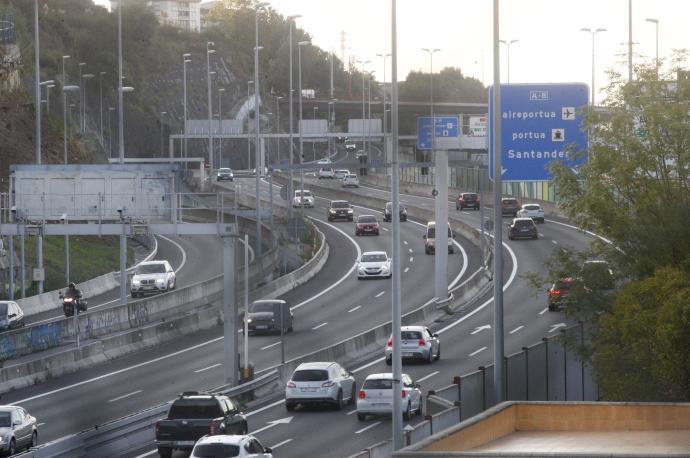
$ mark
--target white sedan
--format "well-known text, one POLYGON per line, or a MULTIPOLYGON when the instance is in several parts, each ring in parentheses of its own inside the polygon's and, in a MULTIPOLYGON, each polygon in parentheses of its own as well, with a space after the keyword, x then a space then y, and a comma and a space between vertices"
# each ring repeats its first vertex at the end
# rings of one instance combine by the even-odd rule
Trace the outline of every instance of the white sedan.
POLYGON ((310 191, 304 190, 295 190, 294 194, 293 203, 293 207, 307 207, 314 208, 314 198, 310 191))
POLYGON ((358 263, 358 279, 371 278, 391 278, 391 260, 385 251, 372 251, 363 253, 358 263))
POLYGON ((534 222, 544 223, 545 219, 545 215, 544 211, 539 204, 535 204, 523 204, 520 209, 517 213, 517 217, 526 218, 531 218, 534 222))
POLYGON ((192 458, 225 457, 250 458, 273 458, 271 447, 264 447, 253 435, 208 435, 198 439, 190 456, 192 458))
MULTIPOLYGON (((358 394, 357 405, 357 416, 359 421, 364 421, 368 415, 374 415, 391 414, 393 401, 392 382, 392 373, 380 373, 378 374, 371 374, 367 376, 358 394)), ((409 420, 412 413, 421 414, 422 410, 422 395, 419 384, 412 381, 409 375, 402 373, 402 382, 403 386, 401 392, 396 391, 396 395, 402 395, 402 401, 403 419, 409 420)))
POLYGON ((359 187, 359 183, 358 176, 355 174, 348 174, 343 177, 342 182, 342 187, 353 187, 357 188, 359 187))

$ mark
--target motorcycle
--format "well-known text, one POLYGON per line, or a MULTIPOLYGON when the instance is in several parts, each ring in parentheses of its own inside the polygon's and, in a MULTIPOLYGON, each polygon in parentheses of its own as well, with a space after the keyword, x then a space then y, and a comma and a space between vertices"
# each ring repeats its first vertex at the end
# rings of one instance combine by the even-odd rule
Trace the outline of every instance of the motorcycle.
POLYGON ((85 300, 73 297, 74 296, 60 294, 59 296, 62 300, 63 312, 66 317, 70 317, 74 315, 76 306, 77 314, 87 311, 87 301, 85 300))

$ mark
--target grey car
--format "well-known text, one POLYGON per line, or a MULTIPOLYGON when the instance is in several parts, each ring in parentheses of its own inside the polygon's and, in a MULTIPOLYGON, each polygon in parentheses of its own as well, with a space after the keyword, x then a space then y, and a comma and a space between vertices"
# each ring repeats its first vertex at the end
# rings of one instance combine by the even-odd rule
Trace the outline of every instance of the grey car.
POLYGON ((0 301, 0 331, 4 331, 22 327, 25 325, 24 313, 16 302, 12 301, 0 301))
MULTIPOLYGON (((441 355, 441 345, 437 334, 431 332, 426 326, 402 326, 400 329, 402 359, 414 359, 423 361, 429 364, 434 360, 439 360, 441 355)), ((392 365, 392 335, 388 341, 385 350, 385 356, 386 364, 392 365)))
POLYGON ((36 418, 30 415, 24 408, 17 406, 0 406, 0 450, 8 455, 13 455, 21 449, 36 446, 38 442, 38 430, 36 418))

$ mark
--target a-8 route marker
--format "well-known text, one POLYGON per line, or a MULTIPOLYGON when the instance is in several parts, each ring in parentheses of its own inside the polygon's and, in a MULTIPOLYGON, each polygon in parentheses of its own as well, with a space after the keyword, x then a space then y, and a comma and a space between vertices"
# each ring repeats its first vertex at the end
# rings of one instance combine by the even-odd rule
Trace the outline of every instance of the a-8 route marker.
MULTIPOLYGON (((548 169, 548 164, 553 161, 562 161, 575 170, 586 161, 586 155, 575 160, 572 156, 572 151, 586 151, 588 146, 587 135, 583 127, 582 109, 588 105, 589 88, 586 84, 576 83, 574 84, 523 84, 501 85, 501 169, 503 181, 547 181, 551 179, 548 169)), ((492 142, 488 142, 490 146, 489 161, 490 178, 494 180, 492 142)), ((492 119, 493 109, 491 101, 489 107, 489 119, 492 119)), ((490 121, 489 134, 493 137, 493 126, 490 121)), ((493 96, 493 86, 489 90, 489 101, 493 96)))

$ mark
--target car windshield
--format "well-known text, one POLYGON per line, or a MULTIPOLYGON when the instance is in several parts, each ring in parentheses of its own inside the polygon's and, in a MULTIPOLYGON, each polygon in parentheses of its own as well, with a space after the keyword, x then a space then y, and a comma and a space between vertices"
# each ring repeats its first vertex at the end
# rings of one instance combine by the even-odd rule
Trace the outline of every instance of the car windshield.
POLYGON ((4 411, 6 412, 0 412, 0 427, 10 427, 11 425, 11 412, 4 411))
POLYGON ((346 178, 351 179, 356 179, 357 177, 357 175, 351 174, 347 175, 346 174, 346 178))
POLYGON ((273 312, 274 310, 275 303, 267 302, 269 303, 254 303, 250 305, 249 310, 250 313, 273 312))
POLYGON ((336 170, 336 173, 340 174, 344 174, 346 175, 350 172, 347 170, 336 170))
MULTIPOLYGON (((427 230, 427 238, 435 239, 435 227, 429 227, 427 230)), ((450 228, 448 228, 448 237, 451 237, 452 239, 452 233, 450 228)))
POLYGON ((376 223, 377 221, 375 217, 373 216, 361 216, 358 218, 358 222, 361 223, 376 223))
POLYGON ((219 173, 227 173, 231 172, 231 169, 227 168, 221 168, 220 170, 219 168, 219 173))
POLYGON ((168 417, 170 419, 208 419, 220 417, 223 413, 218 402, 214 399, 181 399, 174 402, 170 409, 168 417))
POLYGON ((462 195, 463 199, 465 199, 470 200, 478 198, 476 194, 464 194, 462 195))
POLYGON ((238 445, 228 444, 200 444, 195 447, 193 451, 193 456, 200 458, 224 458, 239 457, 240 449, 238 445))
POLYGON ((517 200, 513 199, 505 199, 501 202, 503 202, 503 205, 517 205, 517 200))
POLYGON ((331 203, 331 207, 334 208, 349 208, 350 206, 348 202, 340 201, 336 201, 331 203))
POLYGON ((385 254, 363 254, 361 260, 363 262, 383 262, 387 261, 387 255, 385 254))
POLYGON ((301 197, 299 196, 306 197, 311 197, 311 192, 309 191, 295 191, 296 196, 301 197))
POLYGON ((292 377, 292 382, 309 382, 324 381, 328 380, 328 371, 321 369, 303 369, 295 372, 292 377))
POLYGON ((528 205, 523 205, 522 208, 523 210, 536 211, 540 210, 540 206, 535 204, 532 204, 528 205))
POLYGON ((142 264, 137 267, 136 272, 138 274, 146 274, 165 273, 166 271, 164 264, 142 264))
POLYGON ((392 379, 366 379, 363 385, 363 390, 372 389, 392 389, 392 379))
POLYGON ((520 228, 524 228, 533 226, 533 222, 530 220, 517 220, 516 222, 515 220, 514 226, 520 228))
POLYGON ((422 338, 422 336, 421 332, 417 331, 401 331, 401 340, 418 340, 422 338))
POLYGON ((7 303, 0 303, 0 318, 6 317, 7 313, 8 305, 7 303))

